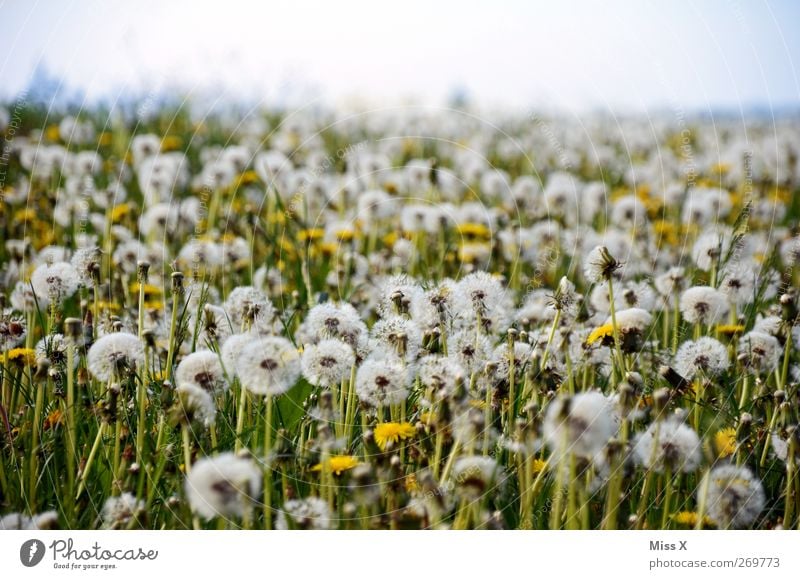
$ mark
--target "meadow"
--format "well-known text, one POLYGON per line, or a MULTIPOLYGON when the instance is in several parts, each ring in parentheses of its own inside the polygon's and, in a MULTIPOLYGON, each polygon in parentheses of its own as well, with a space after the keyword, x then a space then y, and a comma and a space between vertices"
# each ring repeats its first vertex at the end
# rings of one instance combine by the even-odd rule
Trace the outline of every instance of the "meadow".
POLYGON ((800 279, 800 125, 793 119, 565 118, 516 113, 482 115, 464 110, 405 108, 369 111, 235 111, 205 115, 161 104, 114 115, 100 107, 55 113, 30 103, 1 108, 0 312, 0 529, 799 529, 800 483, 798 283, 800 279))

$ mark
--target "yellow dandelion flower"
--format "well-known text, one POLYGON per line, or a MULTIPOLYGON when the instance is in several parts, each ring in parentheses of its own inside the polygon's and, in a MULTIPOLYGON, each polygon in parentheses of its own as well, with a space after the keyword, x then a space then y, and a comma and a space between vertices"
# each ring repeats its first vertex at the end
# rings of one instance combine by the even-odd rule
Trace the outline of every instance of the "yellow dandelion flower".
POLYGON ((533 464, 533 473, 538 474, 543 471, 547 469, 547 462, 543 460, 539 459, 534 459, 533 464))
POLYGON ((401 440, 405 440, 414 436, 416 431, 413 425, 407 422, 399 423, 390 422, 376 425, 374 432, 374 436, 376 443, 381 450, 385 450, 389 443, 396 444, 401 440))
POLYGON ((164 302, 161 300, 146 300, 143 305, 145 309, 152 310, 160 310, 164 309, 164 302))
POLYGON ((612 202, 620 199, 630 194, 631 190, 629 188, 622 186, 624 187, 619 187, 615 189, 610 193, 609 198, 612 202))
POLYGON ((348 242, 353 240, 356 236, 356 231, 352 229, 343 229, 335 232, 336 239, 341 242, 348 242))
POLYGON ((486 404, 485 400, 482 400, 472 399, 468 401, 469 406, 473 408, 484 410, 486 406, 486 404))
POLYGON ((594 329, 590 334, 586 340, 586 343, 590 345, 596 342, 607 338, 613 336, 613 328, 612 324, 606 324, 594 329))
POLYGON ((653 231, 658 244, 677 245, 679 242, 679 231, 677 226, 672 222, 665 220, 657 220, 653 222, 653 231))
POLYGON ((730 336, 731 335, 739 334, 743 333, 744 329, 744 325, 738 324, 725 324, 716 326, 716 331, 721 334, 730 336))
POLYGON ((719 430, 714 436, 714 445, 719 457, 722 458, 732 455, 737 449, 736 431, 734 428, 729 427, 719 430))
POLYGON ((715 164, 710 167, 710 173, 718 175, 727 174, 730 170, 732 166, 728 163, 720 162, 715 164))
POLYGON ((259 180, 258 176, 256 172, 251 170, 248 170, 241 174, 239 178, 239 183, 245 185, 255 183, 259 180))
POLYGON ((166 135, 162 140, 161 146, 161 150, 164 152, 174 151, 179 149, 183 146, 183 141, 180 137, 172 135, 166 135))
POLYGON ((418 491, 420 487, 419 486, 416 475, 415 473, 410 473, 405 477, 404 481, 404 485, 407 492, 412 493, 418 491))
POLYGON ((8 353, 8 357, 9 361, 16 362, 26 366, 32 366, 35 364, 36 358, 35 350, 30 348, 13 348, 8 353))
POLYGON ((421 413, 419 417, 419 421, 426 425, 430 425, 434 423, 435 415, 430 411, 426 411, 421 413))
POLYGON ((45 131, 45 136, 47 140, 54 142, 60 141, 60 131, 58 125, 49 125, 45 131))
POLYGON ((99 135, 98 142, 98 146, 103 147, 111 145, 113 141, 113 137, 112 133, 108 132, 103 132, 99 135))
POLYGON ((481 223, 476 223, 466 222, 458 225, 456 229, 459 235, 476 238, 482 238, 487 240, 491 238, 491 231, 487 226, 481 223))
POLYGON ((111 212, 110 217, 112 222, 116 223, 120 221, 131 212, 132 209, 130 205, 126 203, 122 203, 114 206, 111 212))
MULTIPOLYGON (((353 468, 359 464, 358 460, 355 457, 347 455, 343 455, 339 456, 333 456, 328 459, 325 467, 327 471, 331 471, 334 475, 339 476, 344 472, 353 468)), ((319 472, 323 470, 323 463, 319 463, 310 470, 319 472)))
MULTIPOLYGON (((672 516, 673 520, 678 524, 692 527, 696 526, 699 514, 693 511, 681 511, 672 516)), ((703 519, 704 526, 713 526, 711 519, 706 516, 703 519)))
POLYGON ((321 243, 319 248, 321 253, 326 256, 329 256, 335 254, 339 246, 335 243, 331 242, 324 242, 326 243, 321 243))
POLYGON ((302 242, 309 241, 315 241, 321 239, 324 235, 324 230, 320 228, 313 228, 309 229, 305 229, 301 230, 298 234, 298 240, 302 242))
POLYGON ((97 306, 99 310, 115 312, 121 310, 121 305, 118 303, 110 301, 104 301, 102 300, 97 302, 97 306))
POLYGON ((13 218, 15 223, 25 223, 34 221, 37 217, 36 211, 32 208, 27 208, 19 210, 15 213, 13 218))
POLYGON ((382 240, 385 245, 390 248, 394 246, 399 237, 396 231, 392 231, 383 236, 382 240))
MULTIPOLYGON (((163 291, 161 287, 151 284, 144 284, 143 289, 146 296, 162 295, 163 291)), ((131 293, 138 294, 140 287, 139 282, 134 282, 130 287, 131 293)))

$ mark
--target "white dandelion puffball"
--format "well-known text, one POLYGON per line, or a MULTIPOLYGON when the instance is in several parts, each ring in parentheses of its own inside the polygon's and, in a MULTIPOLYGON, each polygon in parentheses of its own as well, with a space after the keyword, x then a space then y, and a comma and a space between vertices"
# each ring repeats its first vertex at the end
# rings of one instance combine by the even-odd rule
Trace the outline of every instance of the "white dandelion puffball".
POLYGON ((185 490, 189 504, 193 512, 207 520, 217 516, 241 518, 248 509, 251 509, 261 493, 262 481, 262 473, 252 460, 238 457, 231 453, 224 453, 217 456, 202 458, 195 463, 185 481, 185 490))
POLYGON ((254 341, 263 337, 251 332, 231 335, 223 344, 220 351, 221 361, 228 378, 233 379, 234 376, 238 376, 236 364, 239 356, 245 347, 254 341))
POLYGON ((282 510, 278 514, 276 521, 276 529, 281 530, 295 529, 310 530, 326 530, 331 528, 331 514, 328 505, 326 501, 317 497, 310 497, 305 499, 298 499, 287 501, 284 505, 282 510))
POLYGON ((118 496, 107 498, 104 504, 101 513, 102 527, 105 529, 114 529, 125 528, 134 520, 145 513, 145 502, 142 500, 137 500, 135 495, 129 492, 125 492, 118 496))
POLYGON ((647 468, 660 473, 668 468, 672 473, 679 472, 693 472, 699 467, 702 457, 700 438, 693 429, 677 420, 672 419, 651 423, 645 432, 640 433, 636 440, 633 450, 634 457, 637 463, 647 468))
POLYGON ((357 372, 356 379, 356 390, 359 400, 373 408, 383 405, 391 405, 403 403, 408 396, 410 384, 410 377, 407 367, 401 362, 391 357, 378 356, 369 358, 362 363, 357 372))
POLYGON ((499 466, 493 458, 481 456, 462 456, 455 463, 451 477, 457 491, 462 495, 471 500, 475 500, 492 491, 492 487, 496 482, 499 471, 499 466))
POLYGON ((779 342, 774 336, 761 332, 753 330, 743 335, 740 340, 737 349, 737 353, 744 358, 744 363, 752 373, 768 373, 772 371, 777 367, 780 360, 781 352, 781 347, 779 342))
POLYGON ((329 338, 337 338, 345 342, 356 350, 366 338, 367 332, 367 326, 361 319, 353 306, 346 303, 336 305, 328 302, 314 306, 309 312, 303 324, 307 332, 316 341, 329 338))
POLYGON ((727 349, 719 340, 706 336, 700 338, 696 341, 685 341, 679 348, 675 356, 675 369, 684 379, 691 380, 699 374, 711 377, 716 376, 728 369, 730 363, 727 349))
MULTIPOLYGON (((618 311, 615 314, 616 321, 619 331, 624 334, 625 333, 635 332, 642 333, 648 328, 652 321, 652 315, 644 309, 638 308, 630 308, 618 311)), ((604 324, 611 324, 613 319, 609 316, 604 324)))
POLYGON ((202 350, 187 355, 178 365, 175 372, 176 385, 188 384, 198 387, 213 395, 228 389, 228 384, 226 380, 221 362, 218 354, 209 350, 202 350))
POLYGON ((78 272, 69 262, 59 262, 51 265, 45 264, 38 266, 31 276, 31 284, 37 296, 43 296, 50 302, 59 304, 73 295, 80 285, 80 278, 78 272))
POLYGON ((685 319, 690 323, 700 323, 708 325, 716 324, 723 319, 730 309, 727 296, 718 290, 707 286, 697 286, 685 290, 681 295, 679 305, 680 310, 685 319))
POLYGON ((432 388, 437 395, 443 398, 450 396, 455 392, 459 382, 465 381, 467 377, 466 372, 459 362, 454 358, 434 355, 424 356, 418 365, 418 377, 421 384, 427 388, 432 388))
POLYGON ((598 245, 586 254, 584 261, 584 266, 583 270, 586 280, 592 283, 598 284, 606 281, 606 274, 609 269, 607 260, 608 250, 605 246, 598 245))
POLYGON ((99 380, 105 382, 111 380, 119 369, 126 367, 131 369, 144 362, 144 350, 142 342, 135 335, 124 332, 105 334, 95 342, 89 350, 87 358, 87 365, 92 375, 99 380))
POLYGON ((765 507, 765 494, 761 481, 756 478, 748 468, 731 465, 723 465, 715 468, 706 474, 699 488, 703 489, 707 484, 707 495, 706 500, 708 517, 720 528, 745 528, 752 525, 765 507))
POLYGON ((201 387, 189 382, 185 382, 178 385, 176 391, 182 409, 186 417, 203 425, 204 427, 209 428, 214 424, 216 417, 216 408, 214 400, 209 392, 201 387))
POLYGON ((614 410, 613 403, 599 392, 586 392, 571 396, 561 396, 553 400, 549 405, 544 419, 543 430, 544 437, 551 450, 559 456, 563 456, 572 453, 577 456, 591 459, 598 455, 605 447, 607 443, 617 433, 617 426, 614 419, 614 410))
POLYGON ((352 368, 355 363, 355 355, 352 348, 341 340, 328 339, 310 345, 305 348, 301 359, 303 376, 313 385, 328 387, 339 383, 350 376, 352 368))
POLYGON ((289 391, 297 382, 301 373, 301 364, 300 357, 296 349, 287 339, 279 337, 266 337, 255 341, 244 347, 236 362, 237 374, 246 389, 255 394, 275 396, 289 391))
POLYGON ((272 303, 265 293, 258 289, 250 286, 242 286, 232 290, 225 302, 224 309, 229 314, 233 327, 237 332, 249 316, 254 328, 265 333, 270 328, 276 312, 272 303))

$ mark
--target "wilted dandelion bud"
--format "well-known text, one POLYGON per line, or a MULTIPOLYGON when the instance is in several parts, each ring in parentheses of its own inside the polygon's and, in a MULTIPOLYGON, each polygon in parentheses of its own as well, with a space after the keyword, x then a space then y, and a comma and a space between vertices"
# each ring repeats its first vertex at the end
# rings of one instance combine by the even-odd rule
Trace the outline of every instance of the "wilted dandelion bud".
POLYGON ((623 416, 627 416, 632 411, 635 406, 636 400, 636 389, 627 380, 620 382, 618 387, 619 401, 619 405, 623 416))
POLYGON ((653 394, 653 405, 654 413, 656 417, 660 417, 666 408, 669 403, 670 399, 670 393, 668 389, 664 388, 661 388, 656 390, 653 394))
POLYGON ((156 345, 156 335, 153 330, 147 329, 142 332, 141 338, 147 348, 155 349, 156 345))
POLYGON ((143 291, 142 283, 143 285, 147 279, 150 267, 150 263, 143 260, 137 261, 137 280, 140 285, 140 291, 143 291))
POLYGON ((773 393, 773 397, 776 403, 776 405, 779 405, 785 401, 786 397, 786 392, 783 390, 777 390, 773 393))
POLYGON ((782 319, 785 321, 793 323, 797 320, 799 315, 796 298, 796 293, 793 288, 780 296, 779 301, 781 307, 782 319))
POLYGON ((49 374, 50 364, 50 360, 46 358, 37 358, 37 364, 34 376, 35 379, 40 379, 47 376, 49 374))
POLYGON ((184 290, 184 275, 181 271, 176 271, 171 274, 171 288, 173 295, 182 295, 184 290))
POLYGON ((82 321, 78 318, 67 318, 64 323, 64 333, 66 337, 70 339, 73 344, 79 343, 82 336, 82 321))

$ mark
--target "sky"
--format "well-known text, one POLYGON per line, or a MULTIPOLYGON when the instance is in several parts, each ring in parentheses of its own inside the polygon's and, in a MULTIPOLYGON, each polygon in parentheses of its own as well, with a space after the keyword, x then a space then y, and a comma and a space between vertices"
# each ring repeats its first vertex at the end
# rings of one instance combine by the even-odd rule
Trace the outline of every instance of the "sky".
POLYGON ((800 2, 755 0, 665 1, 532 1, 406 0, 402 2, 297 0, 192 2, 186 1, 0 0, 0 35, 4 49, 0 62, 0 98, 11 98, 30 83, 35 71, 45 69, 63 82, 64 91, 84 94, 90 101, 138 95, 178 94, 230 101, 273 103, 408 102, 443 104, 455 94, 466 94, 472 102, 493 106, 549 108, 559 110, 651 111, 661 109, 703 110, 800 107, 800 2))

